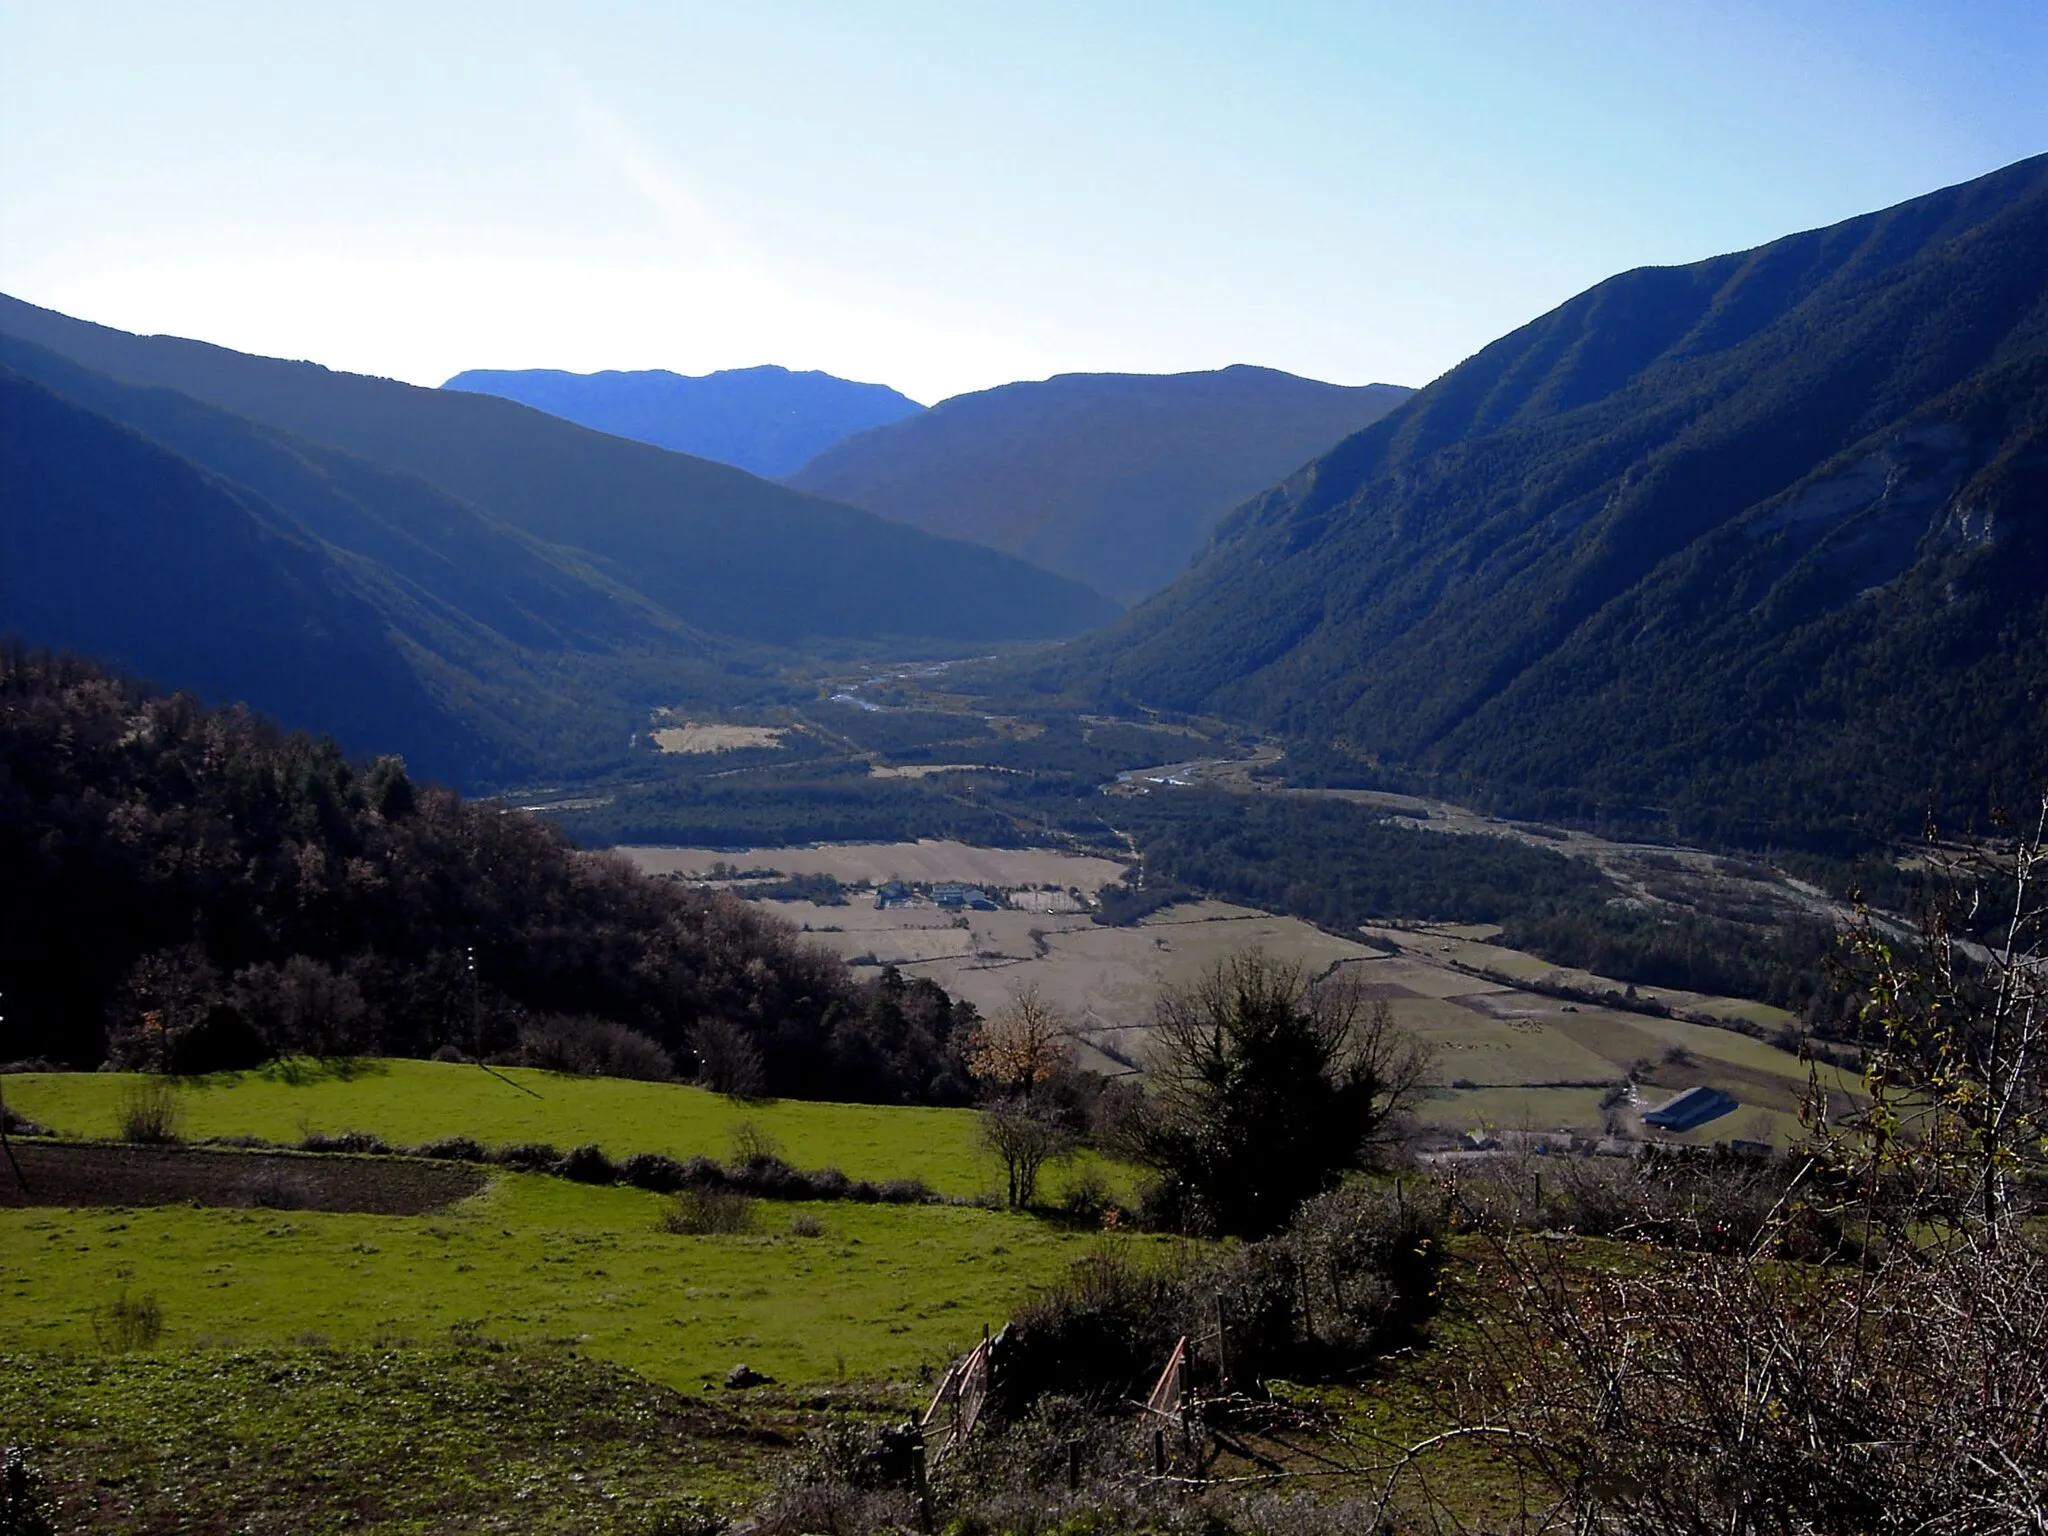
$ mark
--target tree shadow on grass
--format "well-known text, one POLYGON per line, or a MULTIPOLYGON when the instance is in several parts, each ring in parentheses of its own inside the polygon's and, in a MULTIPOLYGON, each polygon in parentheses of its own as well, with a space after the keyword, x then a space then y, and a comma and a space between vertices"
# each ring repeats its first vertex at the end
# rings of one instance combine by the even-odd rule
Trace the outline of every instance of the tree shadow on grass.
MULTIPOLYGON (((353 1056, 316 1057, 294 1056, 278 1058, 255 1070, 254 1076, 294 1087, 308 1086, 326 1081, 351 1081, 358 1078, 388 1075, 390 1065, 381 1059, 353 1056)), ((225 1073, 213 1075, 225 1083, 231 1083, 248 1074, 225 1073)), ((202 1080, 212 1085, 212 1078, 202 1080)))

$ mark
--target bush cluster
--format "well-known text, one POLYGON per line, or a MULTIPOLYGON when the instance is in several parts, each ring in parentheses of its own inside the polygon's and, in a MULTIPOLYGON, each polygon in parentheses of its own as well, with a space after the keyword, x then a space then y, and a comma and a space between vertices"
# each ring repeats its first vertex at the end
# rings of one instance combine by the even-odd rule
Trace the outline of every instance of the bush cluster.
POLYGON ((1663 1249, 1730 1255, 1748 1254, 1764 1239, 1778 1257, 1816 1262, 1853 1258, 1859 1249, 1852 1235, 1823 1203, 1801 1202, 1788 1209, 1785 1198, 1800 1167, 1787 1159, 1739 1154, 1726 1148, 1649 1147, 1637 1158, 1529 1157, 1495 1159, 1459 1181, 1456 1216, 1464 1226, 1493 1231, 1548 1231, 1649 1243, 1663 1249))
MULTIPOLYGON (((701 1154, 680 1160, 661 1153, 636 1153, 616 1162, 594 1143, 563 1151, 545 1142, 512 1143, 493 1149, 467 1136, 448 1136, 408 1148, 396 1148, 372 1132, 351 1130, 338 1133, 311 1133, 297 1142, 297 1149, 307 1153, 373 1155, 399 1154, 430 1159, 493 1164, 522 1172, 539 1172, 593 1185, 625 1184, 665 1195, 690 1190, 725 1192, 758 1199, 899 1204, 927 1204, 939 1198, 926 1182, 916 1177, 875 1181, 851 1178, 838 1169, 800 1170, 772 1153, 762 1152, 724 1162, 701 1154)), ((244 1146, 268 1145, 258 1138, 231 1138, 244 1146)))
POLYGON ((1147 1477, 1149 1431, 1138 1421, 1106 1415, 1096 1400, 1048 1395, 1025 1414, 971 1440, 929 1471, 932 1525, 922 1524, 913 1492, 909 1438, 899 1429, 840 1423, 820 1433, 787 1472, 751 1527, 762 1536, 808 1536, 815 1532, 897 1532, 941 1528, 951 1536, 1324 1536, 1379 1536, 1389 1528, 1380 1507, 1366 1500, 1321 1501, 1224 1487, 1202 1489, 1147 1477), (1078 1470, 1077 1487, 1066 1486, 1070 1466, 1078 1470))
POLYGON ((1188 1337, 1195 1380, 1252 1390, 1263 1377, 1312 1379, 1350 1372, 1388 1349, 1434 1307, 1450 1208, 1442 1190, 1355 1181, 1306 1203, 1280 1234, 1219 1253, 1186 1252, 1165 1265, 1145 1265, 1113 1247, 1083 1259, 1059 1282, 1039 1292, 1015 1316, 993 1351, 994 1393, 1006 1416, 1016 1418, 1048 1394, 1070 1394, 1111 1402, 1143 1397, 1178 1338, 1188 1337))

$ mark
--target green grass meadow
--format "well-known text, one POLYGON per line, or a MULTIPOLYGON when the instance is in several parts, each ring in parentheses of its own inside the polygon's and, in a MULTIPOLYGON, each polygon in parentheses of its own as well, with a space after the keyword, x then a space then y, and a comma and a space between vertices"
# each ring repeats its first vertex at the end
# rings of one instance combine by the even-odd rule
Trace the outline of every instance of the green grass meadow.
MULTIPOLYGON (((923 1396, 930 1370, 1006 1320, 1024 1297, 1106 1243, 1153 1250, 1168 1242, 970 1205, 757 1201, 751 1232, 699 1236, 662 1231, 664 1196, 494 1168, 479 1194, 421 1216, 193 1206, 0 1208, 0 1444, 27 1445, 47 1469, 63 1529, 689 1531, 702 1501, 736 1514, 809 1431, 839 1414, 900 1416, 923 1396), (161 1334, 143 1343, 115 1336, 116 1303, 147 1300, 160 1312, 161 1334), (763 1391, 728 1393, 722 1378, 740 1362, 776 1380, 763 1391)), ((397 1061, 219 1076, 182 1084, 183 1134, 296 1140, 313 1131, 370 1130, 400 1145, 445 1136, 724 1156, 744 1120, 776 1139, 791 1162, 878 1180, 915 1176, 958 1196, 988 1189, 994 1175, 965 1112, 785 1102, 747 1106, 684 1087, 512 1071, 510 1083, 472 1067, 397 1061)), ((132 1080, 116 1074, 10 1076, 7 1103, 69 1137, 111 1137, 132 1080)))
POLYGON ((1029 1217, 966 1207, 760 1202, 753 1234, 685 1237, 657 1230, 662 1198, 629 1188, 594 1188, 543 1175, 499 1174, 483 1193, 436 1214, 408 1217, 178 1206, 74 1210, 10 1209, 0 1216, 0 1352, 93 1351, 96 1324, 120 1294, 153 1296, 164 1314, 160 1348, 437 1345, 476 1336, 518 1345, 571 1344, 668 1386, 696 1389, 742 1361, 787 1383, 913 1379, 921 1366, 961 1349, 1100 1238, 1029 1217), (789 1223, 801 1212, 823 1223, 823 1236, 793 1236, 789 1223))
MULTIPOLYGON (((518 1343, 570 1342, 667 1385, 693 1387, 742 1361, 787 1381, 896 1378, 962 1346, 1101 1237, 1034 1217, 964 1206, 759 1202, 752 1234, 686 1237, 657 1230, 665 1200, 643 1191, 498 1170, 486 1190, 439 1213, 416 1217, 186 1207, 0 1210, 0 1350, 92 1348, 94 1316, 125 1289, 155 1296, 165 1313, 165 1346, 430 1342, 473 1333, 518 1343), (789 1223, 801 1212, 823 1224, 825 1236, 793 1236, 789 1223)), ((485 1142, 597 1143, 617 1157, 641 1151, 728 1156, 735 1129, 751 1122, 800 1167, 836 1166, 858 1179, 918 1178, 952 1196, 986 1192, 997 1178, 968 1111, 787 1101, 750 1105, 684 1086, 391 1059, 328 1067, 304 1063, 181 1081, 182 1133, 190 1138, 251 1135, 289 1143, 315 1131, 369 1130, 400 1146, 458 1133, 485 1142)), ((112 1138, 132 1075, 20 1074, 7 1080, 8 1104, 66 1136, 112 1138)), ((1053 1169, 1044 1184, 1055 1195, 1073 1172, 1053 1169)))
MULTIPOLYGON (((617 1158, 639 1152, 726 1157, 736 1128, 750 1122, 776 1139, 788 1161, 804 1169, 837 1166, 851 1177, 878 1180, 919 1176, 942 1194, 969 1195, 996 1188, 996 1168, 976 1144, 973 1111, 783 1100, 756 1104, 739 1103, 695 1087, 412 1060, 368 1060, 335 1065, 290 1061, 257 1071, 179 1080, 184 1134, 190 1138, 250 1135, 290 1145, 315 1132, 370 1131, 397 1145, 417 1145, 445 1135, 467 1135, 487 1144, 547 1142, 563 1148, 595 1142, 617 1158)), ((64 1135, 107 1139, 117 1134, 122 1100, 137 1078, 119 1072, 10 1075, 5 1086, 9 1105, 64 1135)))

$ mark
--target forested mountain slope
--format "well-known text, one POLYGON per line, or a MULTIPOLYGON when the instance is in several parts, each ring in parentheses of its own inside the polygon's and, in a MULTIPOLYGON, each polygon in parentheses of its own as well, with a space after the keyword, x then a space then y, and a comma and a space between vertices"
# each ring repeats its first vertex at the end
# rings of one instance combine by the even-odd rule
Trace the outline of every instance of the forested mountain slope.
POLYGON ((713 1032, 767 1093, 889 1101, 960 1101, 967 1084, 952 1037, 974 1014, 927 980, 855 979, 837 958, 802 943, 791 926, 736 898, 641 876, 620 859, 577 853, 537 818, 418 784, 390 757, 357 769, 328 743, 282 733, 247 710, 207 711, 185 696, 161 696, 82 661, 0 648, 0 977, 7 979, 7 1060, 42 1056, 86 1069, 111 1057, 129 1065, 190 1073, 250 1065, 276 1054, 519 1053, 538 1031, 551 1041, 634 1048, 635 1057, 688 1073, 713 1032))
POLYGON ((0 333, 18 336, 123 382, 169 388, 253 421, 417 477, 504 524, 581 554, 691 627, 781 645, 815 638, 917 636, 978 642, 1070 635, 1114 614, 1114 605, 1078 584, 976 545, 937 538, 862 511, 794 492, 732 468, 584 429, 507 400, 331 371, 314 364, 249 356, 195 341, 130 335, 0 297, 0 333))
POLYGON ((1865 812, 1887 829, 1916 824, 1930 807, 1952 822, 2007 796, 2023 801, 2048 760, 2048 156, 1884 211, 1687 267, 1632 271, 1601 284, 1491 346, 1230 519, 1208 555, 1167 593, 1032 672, 1033 684, 1089 701, 1221 712, 1294 736, 1296 764, 1330 779, 1423 784, 1508 806, 1618 815, 1749 841, 1822 834, 1865 812))
POLYGON ((448 379, 441 388, 491 395, 516 401, 595 430, 735 466, 769 479, 788 475, 847 435, 920 413, 924 407, 886 386, 849 381, 821 372, 762 366, 687 377, 665 370, 615 371, 580 374, 551 369, 469 370, 448 379))
POLYGON ((1171 375, 1072 374, 953 397, 916 416, 848 438, 789 477, 790 484, 941 533, 1017 554, 1129 602, 1151 593, 1180 574, 1223 514, 1398 405, 1410 392, 1390 384, 1345 388, 1262 368, 1239 366, 1216 371, 1171 375))

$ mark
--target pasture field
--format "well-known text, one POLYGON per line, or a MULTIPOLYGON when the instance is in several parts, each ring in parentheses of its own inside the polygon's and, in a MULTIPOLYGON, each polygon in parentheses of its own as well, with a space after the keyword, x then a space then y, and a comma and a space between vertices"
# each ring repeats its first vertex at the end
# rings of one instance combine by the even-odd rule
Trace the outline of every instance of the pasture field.
MULTIPOLYGON (((421 1215, 253 1206, 230 1165, 280 1162, 278 1155, 228 1151, 201 1153, 242 1203, 0 1207, 0 1444, 28 1445, 49 1475, 64 1528, 190 1529, 652 1531, 709 1530, 756 1499, 800 1439, 839 1416, 900 1418, 926 1390, 930 1370, 1009 1317, 1024 1297, 1106 1243, 1149 1252, 1168 1240, 1098 1231, 970 1205, 758 1201, 750 1231, 688 1236, 663 1229, 664 1196, 488 1168, 476 1193, 458 1179, 421 1215), (777 1384, 739 1393, 720 1384, 743 1362, 777 1384), (156 1318, 145 1337, 123 1331, 143 1303, 156 1318)), ((977 1190, 986 1180, 967 1113, 790 1103, 740 1108, 686 1087, 514 1072, 541 1100, 472 1067, 396 1061, 216 1077, 185 1087, 187 1133, 295 1139, 307 1129, 367 1128, 398 1142, 446 1134, 726 1155, 732 1124, 753 1117, 795 1161, 977 1190)), ((111 1133, 128 1080, 117 1074, 11 1076, 8 1103, 72 1135, 111 1133)), ((440 1190, 456 1166, 328 1155, 283 1158, 310 1178, 359 1164, 365 1172, 433 1171, 440 1190)), ((32 1176, 39 1156, 62 1142, 23 1146, 32 1176)))
MULTIPOLYGON (((994 911, 949 912, 927 907, 877 909, 857 901, 838 908, 799 902, 774 903, 790 920, 808 929, 808 938, 853 961, 896 965, 909 974, 928 977, 988 1015, 1004 1007, 1022 987, 1030 986, 1076 1021, 1084 1035, 1138 1058, 1161 984, 1190 982, 1224 956, 1256 945, 1279 958, 1299 961, 1316 975, 1337 964, 1368 959, 1375 951, 1300 921, 1210 900, 1168 908, 1132 926, 1099 926, 1085 913, 994 911)), ((1125 1070, 1119 1062, 1084 1048, 1083 1065, 1112 1073, 1125 1070)))
MULTIPOLYGON (((399 1146, 460 1134, 491 1144, 544 1141, 563 1149, 594 1142, 617 1158, 640 1152, 727 1157, 736 1128, 751 1122, 779 1142, 788 1161, 805 1169, 837 1166, 851 1177, 875 1180, 920 1177, 941 1194, 974 1195, 995 1187, 995 1167, 975 1143, 975 1115, 965 1110, 821 1103, 789 1100, 744 1105, 692 1086, 582 1077, 518 1068, 484 1070, 464 1064, 403 1060, 367 1060, 334 1067, 291 1061, 259 1070, 180 1080, 186 1137, 255 1136, 290 1145, 315 1132, 370 1131, 399 1146)), ((66 1136, 112 1138, 133 1075, 112 1073, 11 1074, 5 1085, 9 1105, 66 1136)))
POLYGON ((688 1237, 659 1230, 664 1198, 628 1187, 589 1187, 546 1175, 499 1173, 480 1194, 420 1217, 209 1207, 6 1208, 0 1216, 0 1355, 93 1351, 121 1294, 152 1297, 162 1311, 161 1348, 387 1347, 486 1338, 519 1347, 568 1344, 673 1388, 697 1391, 742 1361, 784 1382, 904 1382, 1006 1318, 1018 1299, 1104 1239, 1033 1218, 969 1207, 760 1202, 754 1233, 688 1237), (795 1217, 813 1217, 822 1235, 796 1235, 795 1217))

